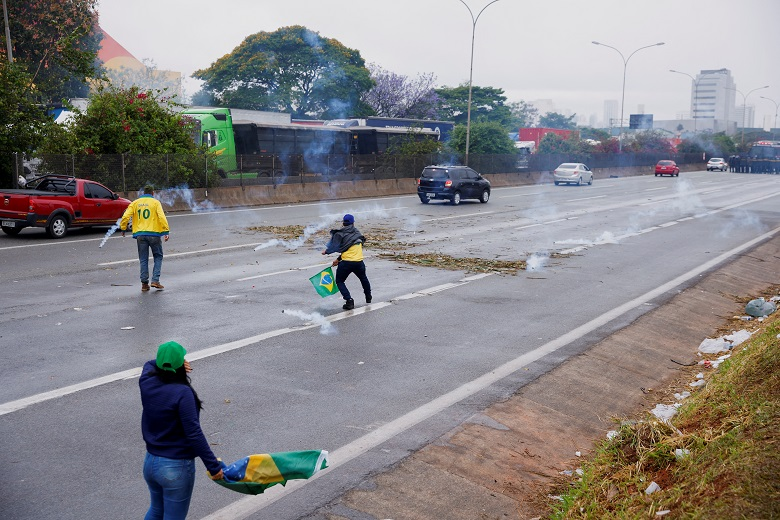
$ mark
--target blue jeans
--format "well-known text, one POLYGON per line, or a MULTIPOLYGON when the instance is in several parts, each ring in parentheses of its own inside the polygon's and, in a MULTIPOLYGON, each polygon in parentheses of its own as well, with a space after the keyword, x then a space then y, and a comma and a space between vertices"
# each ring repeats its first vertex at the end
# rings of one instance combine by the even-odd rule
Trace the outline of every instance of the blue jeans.
POLYGON ((350 293, 346 286, 345 281, 350 274, 354 273, 360 281, 364 293, 367 298, 371 295, 371 288, 370 283, 366 274, 366 269, 364 261, 346 261, 342 260, 338 264, 336 275, 336 284, 344 299, 347 300, 351 299, 350 293))
POLYGON ((173 459, 152 455, 147 452, 144 460, 143 475, 149 489, 151 497, 151 504, 144 520, 184 520, 187 515, 194 486, 195 478, 195 464, 194 459, 173 459))
POLYGON ((139 236, 136 238, 140 264, 140 277, 142 283, 149 283, 149 271, 148 267, 149 259, 149 250, 151 249, 154 263, 151 282, 159 282, 163 258, 162 237, 156 236, 139 236))

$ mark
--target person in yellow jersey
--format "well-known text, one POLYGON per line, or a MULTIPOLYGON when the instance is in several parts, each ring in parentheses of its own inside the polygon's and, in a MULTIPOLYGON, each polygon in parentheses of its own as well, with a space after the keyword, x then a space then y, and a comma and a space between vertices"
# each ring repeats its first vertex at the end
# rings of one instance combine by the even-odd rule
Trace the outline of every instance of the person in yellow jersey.
POLYGON ((366 239, 354 226, 354 215, 347 214, 343 216, 342 228, 330 230, 331 238, 322 254, 324 255, 336 252, 340 253, 338 258, 331 265, 337 266, 336 284, 346 302, 342 309, 349 310, 354 309, 354 300, 346 286, 345 281, 350 274, 355 273, 361 283, 367 304, 372 302, 371 286, 366 273, 366 268, 363 259, 363 245, 366 239))
POLYGON ((141 291, 150 291, 150 286, 161 291, 165 287, 159 283, 163 259, 163 252, 162 241, 169 241, 169 226, 161 204, 154 196, 154 186, 147 184, 143 189, 143 194, 129 205, 122 217, 119 227, 124 237, 128 225, 132 219, 132 234, 137 243, 140 265, 141 291), (149 278, 149 253, 150 249, 153 257, 153 267, 151 284, 149 278))

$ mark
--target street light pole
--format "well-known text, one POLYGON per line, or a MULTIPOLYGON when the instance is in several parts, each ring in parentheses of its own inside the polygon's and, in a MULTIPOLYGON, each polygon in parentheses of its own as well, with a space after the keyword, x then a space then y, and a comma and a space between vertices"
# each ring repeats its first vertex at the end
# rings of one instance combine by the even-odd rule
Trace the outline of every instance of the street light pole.
POLYGON ((724 74, 725 72, 721 70, 717 72, 703 75, 697 80, 691 75, 687 73, 675 70, 670 69, 669 72, 681 74, 688 76, 694 83, 694 101, 692 117, 694 121, 694 134, 697 133, 697 120, 696 113, 698 105, 698 83, 703 79, 708 76, 712 76, 716 74, 724 74))
POLYGON ((743 110, 742 124, 741 141, 741 145, 744 149, 745 122, 745 118, 747 109, 746 100, 751 93, 762 89, 769 88, 769 84, 765 86, 756 88, 748 92, 747 95, 744 94, 739 90, 735 88, 731 88, 727 87, 727 89, 736 91, 738 93, 743 97, 743 110))
POLYGON ((9 63, 13 63, 12 44, 11 45, 10 29, 8 19, 7 9, 6 4, 6 0, 2 0, 3 2, 3 13, 5 28, 5 36, 7 48, 7 52, 8 58, 9 63))
POLYGON ((775 111, 774 124, 772 130, 772 140, 775 140, 775 131, 777 128, 778 106, 779 108, 780 104, 776 101, 770 98, 762 96, 760 96, 760 98, 768 100, 775 104, 776 109, 775 111))
POLYGON ((627 58, 616 48, 596 41, 592 41, 593 44, 607 47, 613 49, 619 54, 624 63, 623 80, 621 104, 620 135, 619 133, 619 152, 622 153, 622 142, 623 126, 624 110, 625 88, 627 64, 631 57, 639 51, 651 47, 664 45, 666 43, 661 42, 639 48, 632 52, 627 58))
POLYGON ((470 7, 466 4, 464 0, 459 0, 468 10, 472 20, 472 31, 471 50, 470 67, 467 112, 467 119, 465 159, 465 165, 469 164, 470 127, 471 114, 472 96, 473 64, 474 58, 475 33, 477 21, 482 13, 491 5, 499 1, 500 0, 493 0, 483 7, 475 17, 470 7))

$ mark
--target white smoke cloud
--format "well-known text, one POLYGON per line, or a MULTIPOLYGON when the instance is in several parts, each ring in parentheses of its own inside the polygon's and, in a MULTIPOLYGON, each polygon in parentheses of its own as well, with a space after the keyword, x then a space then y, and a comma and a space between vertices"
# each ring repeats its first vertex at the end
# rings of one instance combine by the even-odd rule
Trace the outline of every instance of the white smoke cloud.
POLYGON ((281 312, 298 318, 305 322, 313 323, 320 326, 320 333, 324 335, 331 335, 339 333, 334 325, 324 316, 318 313, 308 313, 298 310, 285 309, 281 312))

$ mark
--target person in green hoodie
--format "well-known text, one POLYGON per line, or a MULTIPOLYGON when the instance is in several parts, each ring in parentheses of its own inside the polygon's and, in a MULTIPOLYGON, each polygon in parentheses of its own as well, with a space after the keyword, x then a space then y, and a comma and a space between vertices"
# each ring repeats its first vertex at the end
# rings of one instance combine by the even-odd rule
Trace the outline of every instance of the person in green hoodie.
POLYGON ((159 282, 163 258, 163 252, 162 241, 169 241, 169 225, 161 204, 154 196, 154 186, 147 184, 143 189, 143 194, 129 205, 122 217, 119 227, 123 237, 132 218, 132 230, 133 238, 136 239, 140 263, 141 291, 150 291, 150 286, 158 290, 165 289, 159 282), (154 262, 151 284, 149 282, 149 253, 151 249, 154 262))
POLYGON ((371 286, 366 273, 366 268, 363 258, 363 251, 362 246, 365 241, 364 237, 354 226, 354 215, 346 214, 343 218, 341 229, 330 230, 331 238, 322 254, 324 255, 336 252, 340 253, 338 258, 331 265, 337 266, 336 279, 336 284, 345 301, 342 309, 349 310, 354 309, 354 300, 346 286, 345 281, 350 274, 355 273, 361 283, 367 304, 372 302, 371 286))

